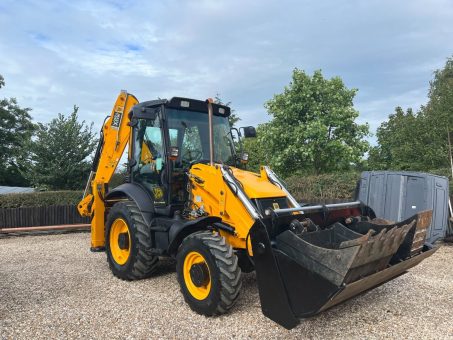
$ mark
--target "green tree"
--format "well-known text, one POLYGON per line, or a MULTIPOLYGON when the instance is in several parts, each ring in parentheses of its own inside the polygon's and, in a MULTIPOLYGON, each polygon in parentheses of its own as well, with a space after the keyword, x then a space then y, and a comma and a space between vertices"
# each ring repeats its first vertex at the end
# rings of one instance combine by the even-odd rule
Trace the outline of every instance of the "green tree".
POLYGON ((113 174, 109 182, 109 190, 113 189, 126 182, 126 178, 128 173, 127 171, 127 167, 125 166, 119 166, 113 174))
POLYGON ((369 167, 375 170, 381 169, 382 170, 390 169, 397 170, 420 170, 424 168, 424 154, 420 152, 423 148, 422 127, 421 122, 423 119, 423 113, 416 113, 410 108, 405 111, 400 107, 397 107, 394 114, 389 115, 388 120, 383 122, 378 128, 376 134, 378 142, 377 146, 371 148, 368 161, 369 167))
POLYGON ((91 162, 89 158, 98 144, 93 131, 93 124, 87 125, 85 121, 79 122, 77 113, 79 108, 74 105, 74 111, 69 115, 58 114, 57 118, 52 119, 50 123, 46 124, 38 123, 35 140, 31 142, 29 148, 30 154, 27 162, 29 169, 27 175, 29 179, 35 186, 53 190, 70 189, 68 190, 82 189, 90 172, 91 162))
POLYGON ((397 107, 394 114, 390 115, 387 121, 383 122, 377 130, 378 145, 370 150, 368 162, 371 169, 382 169, 428 171, 450 167, 450 159, 448 147, 448 132, 452 136, 453 124, 453 59, 449 58, 443 68, 434 72, 434 77, 430 84, 430 89, 428 95, 428 103, 415 113, 409 108, 405 113, 402 108, 397 107))
MULTIPOLYGON (((231 114, 228 118, 230 126, 231 127, 235 127, 236 123, 240 121, 241 120, 240 117, 235 114, 235 110, 233 109, 231 109, 231 114)), ((221 98, 219 93, 217 93, 214 99, 214 103, 231 107, 231 101, 224 103, 221 98)))
POLYGON ((432 131, 431 138, 431 143, 434 147, 438 156, 436 163, 436 167, 445 167, 452 166, 452 175, 453 173, 453 163, 451 159, 451 149, 449 149, 448 136, 450 136, 450 142, 453 137, 453 56, 448 58, 444 67, 434 72, 434 79, 430 82, 429 99, 427 105, 423 108, 426 118, 426 128, 432 131))
MULTIPOLYGON (((15 98, 5 98, 0 100, 0 185, 21 186, 26 186, 30 184, 21 173, 27 169, 20 167, 20 160, 24 157, 27 150, 25 146, 31 139, 35 127, 29 113, 32 109, 28 108, 21 108, 18 104, 15 98)), ((4 78, 0 74, 0 89, 5 85, 4 78)))
POLYGON ((284 176, 299 172, 316 174, 348 169, 361 162, 364 154, 369 148, 368 142, 364 139, 369 133, 368 124, 358 125, 355 121, 359 114, 353 107, 353 101, 357 89, 347 89, 340 77, 328 79, 324 78, 320 70, 314 72, 312 77, 303 71, 296 68, 293 72, 292 79, 289 85, 285 87, 283 93, 274 95, 265 105, 272 118, 270 122, 263 125, 257 142, 267 155, 271 166, 284 176))

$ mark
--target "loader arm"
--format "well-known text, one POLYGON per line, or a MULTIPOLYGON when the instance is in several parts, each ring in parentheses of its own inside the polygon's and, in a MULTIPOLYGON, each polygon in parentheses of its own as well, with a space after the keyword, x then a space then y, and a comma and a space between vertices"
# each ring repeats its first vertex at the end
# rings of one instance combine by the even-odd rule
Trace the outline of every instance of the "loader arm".
POLYGON ((137 98, 125 91, 121 91, 116 100, 111 114, 106 120, 101 130, 101 135, 93 162, 91 171, 83 197, 78 206, 79 213, 83 216, 91 216, 91 250, 102 250, 105 244, 104 226, 105 222, 105 208, 104 197, 107 185, 112 177, 123 154, 124 150, 130 139, 131 133, 131 128, 128 124, 130 120, 128 114, 133 106, 138 103, 137 98))

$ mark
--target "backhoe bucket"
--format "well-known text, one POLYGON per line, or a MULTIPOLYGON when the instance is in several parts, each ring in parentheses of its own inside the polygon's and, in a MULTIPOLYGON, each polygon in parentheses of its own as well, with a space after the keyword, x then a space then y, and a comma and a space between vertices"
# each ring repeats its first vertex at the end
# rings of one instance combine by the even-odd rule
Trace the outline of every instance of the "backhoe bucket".
POLYGON ((407 236, 416 226, 417 218, 408 223, 376 231, 370 228, 364 235, 356 232, 337 222, 323 230, 297 234, 290 230, 285 230, 272 238, 263 224, 256 223, 251 230, 251 238, 262 310, 266 316, 288 329, 295 327, 301 318, 310 317, 339 303, 402 274, 409 268, 413 267, 436 250, 426 246, 416 255, 394 264, 389 263, 405 241, 407 236))

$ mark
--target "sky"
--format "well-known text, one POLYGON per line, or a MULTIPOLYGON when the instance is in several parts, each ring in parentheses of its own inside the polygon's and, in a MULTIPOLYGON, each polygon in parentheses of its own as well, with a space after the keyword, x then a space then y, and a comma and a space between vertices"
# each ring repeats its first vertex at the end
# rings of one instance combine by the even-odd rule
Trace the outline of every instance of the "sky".
POLYGON ((373 132, 397 106, 417 108, 426 102, 429 84, 433 71, 443 66, 447 58, 453 55, 453 0, 409 1, 336 1, 332 0, 304 1, 229 0, 225 1, 160 1, 104 0, 100 1, 64 0, 0 0, 0 73, 5 77, 6 87, 0 90, 0 97, 16 97, 21 106, 31 108, 34 121, 48 122, 59 113, 70 113, 74 104, 78 105, 80 118, 94 123, 97 130, 110 112, 120 90, 125 89, 142 101, 177 96, 205 99, 219 93, 224 102, 229 102, 241 119, 240 126, 255 125, 270 120, 263 104, 290 83, 292 70, 296 67, 310 73, 321 68, 325 77, 341 76, 347 87, 359 89, 353 104, 360 113, 358 123, 368 122, 373 132))

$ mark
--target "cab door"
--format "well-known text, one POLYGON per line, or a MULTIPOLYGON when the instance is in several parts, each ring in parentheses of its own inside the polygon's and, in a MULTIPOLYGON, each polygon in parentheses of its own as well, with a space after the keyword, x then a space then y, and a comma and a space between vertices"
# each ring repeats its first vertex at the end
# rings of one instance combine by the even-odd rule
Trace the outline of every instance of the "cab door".
POLYGON ((166 199, 166 189, 164 183, 162 183, 163 174, 166 163, 164 140, 160 116, 153 120, 149 119, 138 119, 137 124, 134 128, 133 143, 134 143, 133 152, 134 165, 131 170, 131 178, 133 182, 138 184, 147 190, 152 195, 154 206, 164 206, 167 204, 166 199))

